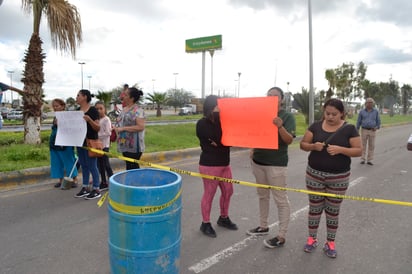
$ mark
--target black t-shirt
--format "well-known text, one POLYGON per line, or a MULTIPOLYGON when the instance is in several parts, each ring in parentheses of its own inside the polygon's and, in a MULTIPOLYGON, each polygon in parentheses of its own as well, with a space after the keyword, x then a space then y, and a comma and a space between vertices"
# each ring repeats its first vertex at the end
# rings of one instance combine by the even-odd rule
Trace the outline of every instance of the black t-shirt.
MULTIPOLYGON (((332 156, 327 151, 325 147, 322 151, 311 151, 308 158, 308 163, 310 167, 316 170, 321 171, 332 173, 341 173, 349 171, 351 163, 351 158, 345 155, 341 154, 336 155, 332 156)), ((350 138, 360 136, 354 125, 348 124, 327 142, 331 145, 337 145, 345 147, 350 147, 350 138)), ((312 143, 320 142, 324 142, 335 132, 327 132, 322 129, 322 121, 317 121, 310 126, 308 130, 312 132, 313 136, 312 143)))
MULTIPOLYGON (((98 139, 98 131, 95 131, 91 125, 87 122, 87 130, 86 139, 98 139)), ((92 106, 91 106, 85 114, 86 115, 88 115, 93 121, 98 120, 99 120, 99 114, 96 108, 92 106)))
POLYGON ((202 152, 201 153, 199 163, 200 165, 209 166, 228 166, 230 161, 230 147, 224 146, 221 142, 222 135, 222 131, 220 121, 213 122, 210 120, 205 118, 201 118, 197 123, 196 128, 196 134, 199 139, 202 152), (218 145, 216 146, 211 145, 212 141, 213 141, 218 145))

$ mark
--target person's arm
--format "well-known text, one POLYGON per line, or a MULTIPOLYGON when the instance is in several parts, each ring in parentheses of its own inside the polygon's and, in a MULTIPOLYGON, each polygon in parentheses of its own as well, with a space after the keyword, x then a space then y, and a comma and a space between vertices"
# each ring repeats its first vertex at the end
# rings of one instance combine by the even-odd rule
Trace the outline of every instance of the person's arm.
POLYGON ((290 133, 288 131, 283 125, 283 120, 279 117, 277 117, 273 119, 273 124, 277 126, 278 128, 279 135, 283 142, 287 144, 288 145, 292 143, 293 141, 293 135, 290 133))
POLYGON ((109 119, 103 118, 100 125, 99 136, 105 137, 109 137, 111 134, 111 123, 109 119))
POLYGON ((360 135, 349 139, 350 145, 350 147, 346 147, 335 145, 328 145, 327 148, 327 152, 331 155, 343 154, 349 157, 357 157, 361 156, 362 152, 362 148, 360 135))
POLYGON ((85 118, 86 122, 90 124, 93 129, 94 130, 98 132, 100 129, 100 124, 99 119, 95 120, 92 120, 90 116, 88 115, 84 115, 84 120, 85 118))
POLYGON ((130 132, 139 132, 144 130, 145 128, 145 119, 143 118, 136 118, 135 121, 135 125, 130 126, 118 127, 117 130, 119 132, 125 131, 130 132))
POLYGON ((324 147, 324 143, 319 142, 313 143, 313 134, 311 131, 307 130, 304 135, 300 143, 300 148, 305 151, 322 151, 322 150, 324 147))
POLYGON ((377 122, 376 120, 377 124, 376 122, 377 126, 377 129, 380 129, 381 125, 381 121, 380 117, 379 112, 380 111, 376 110, 377 114, 377 118, 376 116, 377 122))

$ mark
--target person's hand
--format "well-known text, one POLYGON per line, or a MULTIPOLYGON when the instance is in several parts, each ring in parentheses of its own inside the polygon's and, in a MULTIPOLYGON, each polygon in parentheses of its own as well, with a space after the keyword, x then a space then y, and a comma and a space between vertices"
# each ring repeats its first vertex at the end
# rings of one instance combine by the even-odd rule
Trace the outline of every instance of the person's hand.
POLYGON ((333 156, 339 154, 340 154, 340 148, 342 147, 335 145, 328 145, 326 149, 329 154, 333 156))
POLYGON ((90 123, 92 120, 89 115, 84 115, 83 117, 85 121, 90 123))
POLYGON ((314 150, 318 151, 322 151, 325 145, 323 142, 317 142, 315 143, 314 144, 314 150))
POLYGON ((211 139, 210 138, 208 139, 211 145, 215 147, 217 147, 217 143, 211 139))
POLYGON ((283 120, 279 117, 277 117, 273 119, 273 124, 274 124, 279 128, 281 128, 283 125, 283 120))

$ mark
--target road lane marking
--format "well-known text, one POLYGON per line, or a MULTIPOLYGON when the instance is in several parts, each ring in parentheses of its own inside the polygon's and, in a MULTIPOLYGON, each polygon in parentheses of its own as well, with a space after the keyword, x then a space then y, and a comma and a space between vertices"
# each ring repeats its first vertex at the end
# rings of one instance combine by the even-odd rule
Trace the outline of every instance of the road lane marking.
MULTIPOLYGON (((200 273, 214 265, 222 261, 227 258, 234 256, 238 252, 242 251, 243 249, 247 247, 250 242, 254 242, 261 237, 258 236, 249 236, 243 240, 238 242, 231 246, 225 249, 220 251, 209 257, 201 260, 201 261, 193 265, 188 268, 189 271, 193 271, 195 273, 200 273)), ((309 206, 308 205, 292 213, 290 217, 290 222, 295 220, 304 212, 308 210, 309 206)), ((359 177, 350 182, 348 189, 353 187, 360 183, 366 179, 366 177, 359 177)), ((268 226, 272 228, 279 225, 278 221, 268 226)))

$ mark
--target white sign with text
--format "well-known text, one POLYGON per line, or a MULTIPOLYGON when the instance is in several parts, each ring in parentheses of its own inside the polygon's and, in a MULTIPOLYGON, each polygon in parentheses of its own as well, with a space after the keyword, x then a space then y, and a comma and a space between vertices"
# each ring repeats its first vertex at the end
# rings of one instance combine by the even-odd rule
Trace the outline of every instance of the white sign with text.
POLYGON ((87 126, 86 122, 83 117, 85 113, 82 111, 59 111, 55 113, 57 121, 57 133, 56 138, 55 145, 64 146, 77 146, 82 147, 86 136, 87 126))

